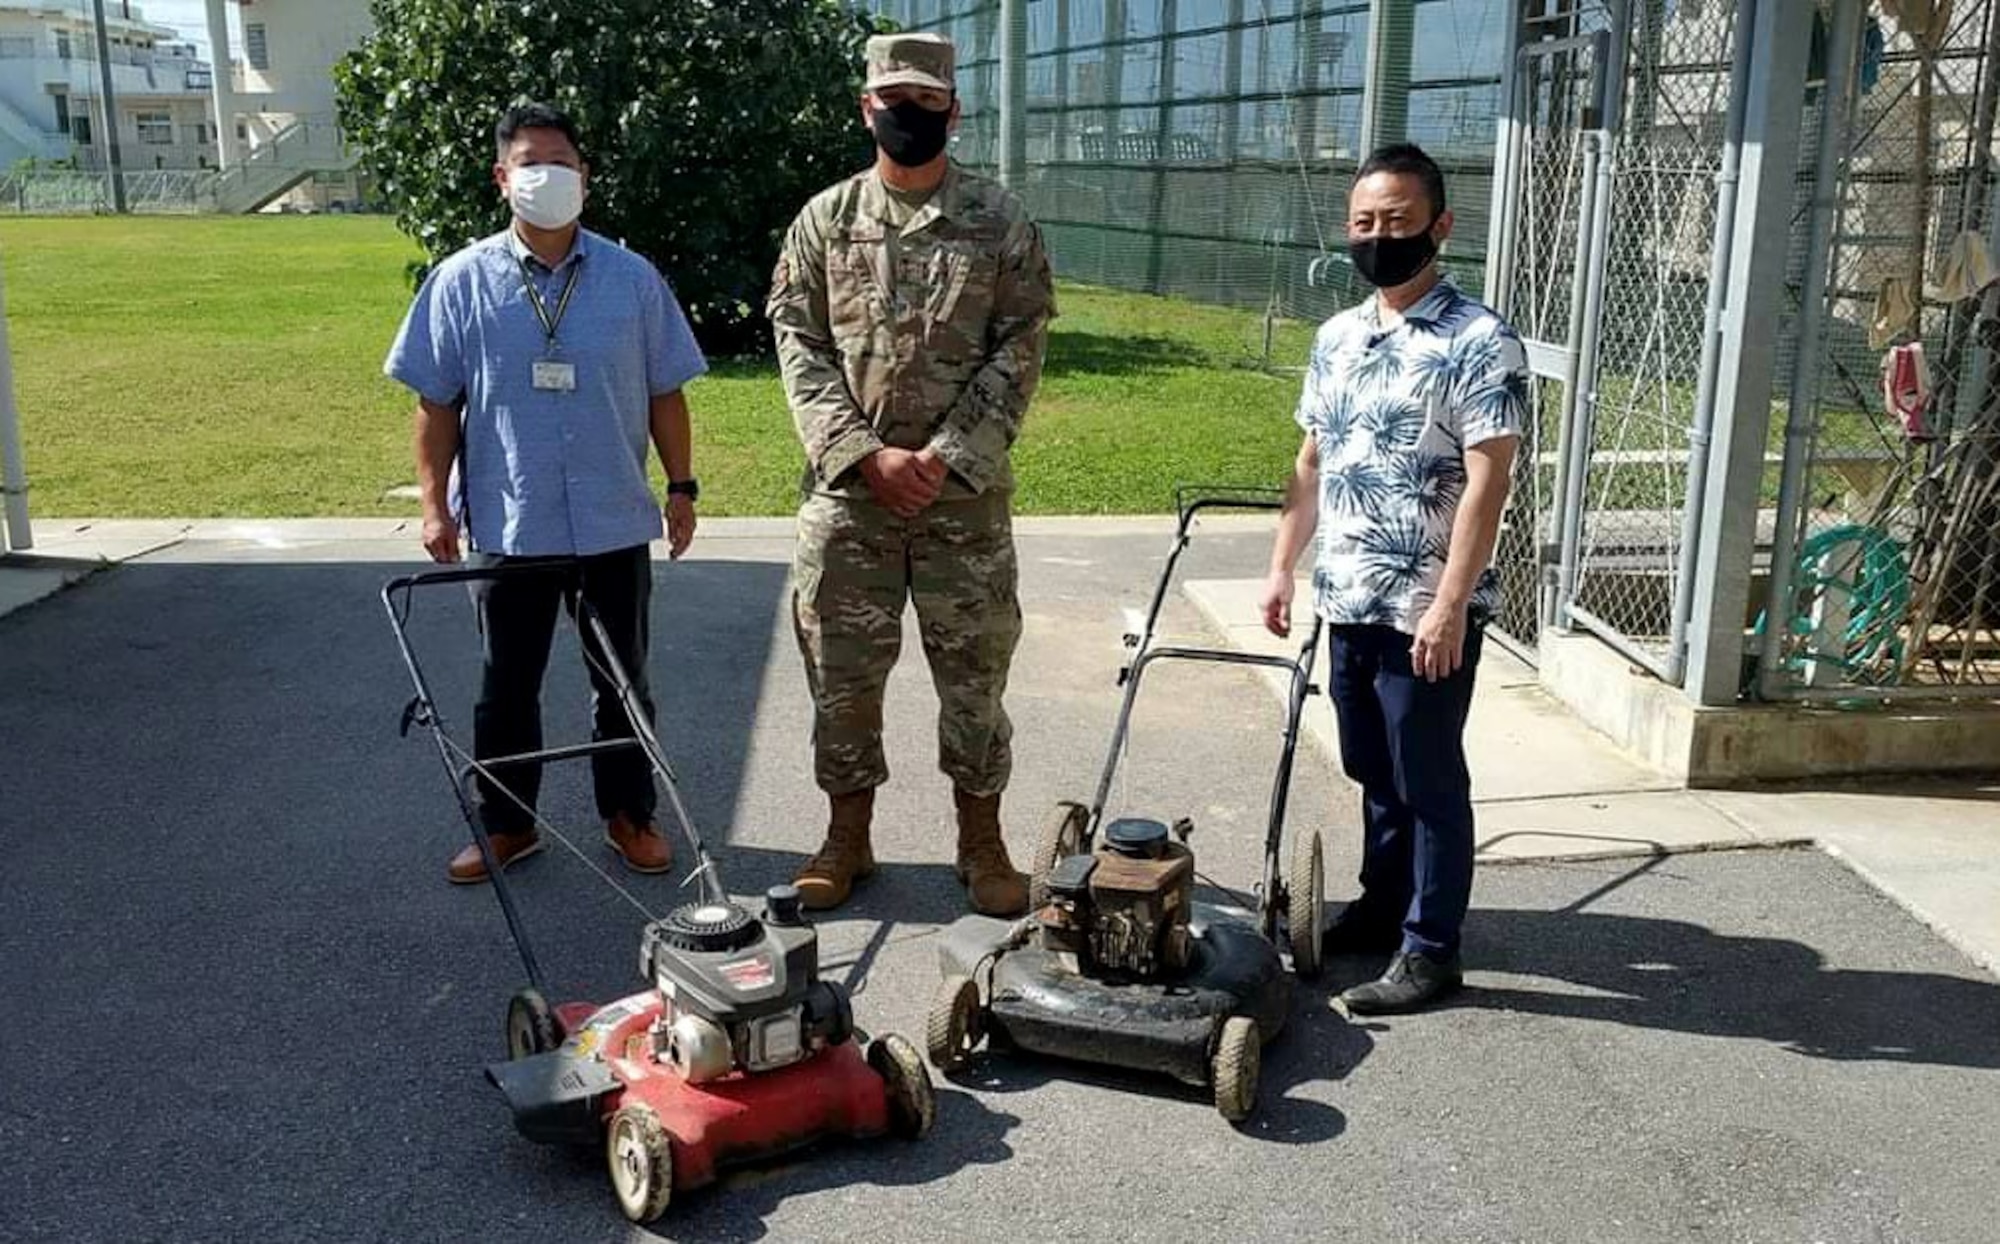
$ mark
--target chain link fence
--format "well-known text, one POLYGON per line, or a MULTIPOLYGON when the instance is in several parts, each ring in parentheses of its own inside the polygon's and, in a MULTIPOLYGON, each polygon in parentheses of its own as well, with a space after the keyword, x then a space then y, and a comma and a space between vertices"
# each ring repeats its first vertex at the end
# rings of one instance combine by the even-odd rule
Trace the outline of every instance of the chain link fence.
MULTIPOLYGON (((1345 194, 1365 146, 1406 138, 1424 145, 1446 169, 1457 226, 1446 254, 1455 278, 1477 294, 1488 237, 1494 125, 1509 6, 1492 0, 1395 0, 1382 31, 1371 31, 1367 0, 1028 0, 1025 199, 1041 224, 1065 280, 1243 309, 1242 352, 1264 366, 1303 367, 1311 328, 1366 294, 1344 258, 1345 194)), ((904 28, 944 32, 958 46, 962 119, 953 154, 960 162, 989 172, 998 166, 1001 37, 999 0, 887 0, 877 8, 904 28)))
MULTIPOLYGON (((1572 353, 1580 327, 1575 306, 1586 237, 1583 225, 1592 167, 1586 126, 1599 69, 1587 55, 1565 54, 1522 63, 1519 73, 1517 110, 1523 122, 1513 152, 1512 207, 1494 240, 1506 253, 1501 263, 1504 290, 1496 290, 1514 327, 1539 358, 1546 352, 1572 353)), ((1502 595, 1494 634, 1517 655, 1533 663, 1543 628, 1553 620, 1546 552, 1559 542, 1561 432, 1574 380, 1563 366, 1536 366, 1530 388, 1530 414, 1515 461, 1510 501, 1496 546, 1495 563, 1502 595)))
MULTIPOLYGON (((1597 293, 1592 296, 1594 385, 1580 408, 1579 524, 1566 568, 1562 611, 1570 620, 1612 640, 1669 680, 1678 678, 1687 590, 1683 574, 1691 537, 1689 486, 1697 448, 1693 443, 1707 316, 1737 14, 1735 5, 1666 4, 1642 0, 1625 6, 1630 21, 1620 40, 1623 106, 1607 160, 1597 293)), ((1613 4, 1585 3, 1576 16, 1580 28, 1613 31, 1613 4)))
MULTIPOLYGON (((1525 337, 1545 344, 1512 505, 1497 557, 1506 598, 1500 627, 1530 650, 1542 625, 1561 621, 1593 631, 1671 682, 1682 674, 1706 437, 1697 425, 1714 380, 1712 285, 1719 251, 1739 6, 1702 0, 1573 0, 1520 7, 1551 38, 1612 50, 1616 85, 1608 130, 1579 111, 1587 93, 1561 59, 1536 60, 1515 100, 1514 189, 1490 221, 1496 131, 1516 4, 1487 0, 1028 0, 1025 194, 1067 280, 1244 310, 1242 352, 1267 367, 1298 366, 1312 325, 1365 296, 1342 254, 1343 198, 1368 146, 1401 137, 1423 144, 1447 167, 1458 226, 1446 258, 1460 284, 1504 306, 1525 337), (1497 242, 1508 288, 1484 291, 1484 258, 1497 242)), ((1797 696, 1956 692, 2000 683, 2000 300, 1985 274, 2000 240, 1993 161, 1996 0, 1820 1, 1815 17, 1770 430, 1757 530, 1764 583, 1746 627, 1761 646, 1764 691, 1797 696), (1842 144, 1831 170, 1816 160, 1823 123, 1842 144)), ((971 167, 998 167, 1001 17, 999 0, 887 0, 882 10, 904 27, 946 32, 958 43, 963 119, 954 154, 971 167)))
MULTIPOLYGON (((47 215, 79 215, 109 213, 114 209, 106 173, 40 170, 31 172, 0 173, 0 214, 47 215)), ((124 173, 123 180, 129 210, 138 214, 190 214, 217 211, 218 174, 212 171, 142 171, 124 173)))
POLYGON ((1825 222, 1829 258, 1823 292, 1806 291, 1823 310, 1821 331, 1797 364, 1809 369, 1808 401, 1788 450, 1792 479, 1766 483, 1784 505, 1765 612, 1757 621, 1764 692, 1780 697, 1835 698, 2000 694, 2000 378, 1994 364, 2000 301, 1985 269, 1999 239, 1993 159, 1999 14, 1988 0, 1963 0, 1955 6, 1899 5, 1903 18, 1867 14, 1850 64, 1852 107, 1841 119, 1841 175, 1825 222))
MULTIPOLYGON (((1514 5, 1486 0, 1414 0, 1383 6, 1326 0, 1029 0, 1026 197, 1067 280, 1246 309, 1245 352, 1269 367, 1302 363, 1304 330, 1366 295, 1343 257, 1344 192, 1366 147, 1397 137, 1424 144, 1447 168, 1457 226, 1446 257, 1456 280, 1484 296, 1496 129, 1514 5), (1385 30, 1371 30, 1371 13, 1386 13, 1385 30)), ((1596 194, 1608 228, 1583 219, 1587 112, 1589 55, 1539 66, 1518 105, 1537 118, 1524 137, 1509 291, 1494 291, 1525 336, 1575 349, 1579 258, 1599 244, 1593 376, 1540 376, 1499 555, 1505 602, 1499 628, 1530 653, 1542 626, 1560 616, 1604 633, 1671 674, 1687 531, 1690 435, 1703 340, 1735 6, 1652 0, 1587 0, 1560 8, 1570 36, 1609 31, 1619 10, 1632 13, 1632 34, 1618 43, 1625 109, 1596 194), (1582 440, 1568 499, 1557 473, 1570 384, 1597 401, 1576 406, 1582 440), (1553 594, 1550 549, 1567 548, 1559 601, 1553 594)), ((1001 9, 996 0, 894 0, 884 10, 903 27, 948 33, 960 49, 963 115, 955 156, 975 168, 997 166, 1001 9)))

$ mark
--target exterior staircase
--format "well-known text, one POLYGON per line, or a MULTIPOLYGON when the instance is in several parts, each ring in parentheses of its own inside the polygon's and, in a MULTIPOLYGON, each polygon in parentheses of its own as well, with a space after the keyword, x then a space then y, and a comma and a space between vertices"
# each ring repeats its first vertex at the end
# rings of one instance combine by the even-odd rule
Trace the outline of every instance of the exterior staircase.
POLYGON ((37 159, 60 159, 69 153, 68 136, 48 133, 8 102, 0 98, 0 135, 20 145, 24 156, 37 159))
POLYGON ((330 122, 302 120, 281 130, 271 141, 248 150, 235 166, 220 175, 215 186, 216 211, 236 215, 258 211, 317 173, 343 172, 354 166, 354 157, 347 151, 336 126, 330 122))

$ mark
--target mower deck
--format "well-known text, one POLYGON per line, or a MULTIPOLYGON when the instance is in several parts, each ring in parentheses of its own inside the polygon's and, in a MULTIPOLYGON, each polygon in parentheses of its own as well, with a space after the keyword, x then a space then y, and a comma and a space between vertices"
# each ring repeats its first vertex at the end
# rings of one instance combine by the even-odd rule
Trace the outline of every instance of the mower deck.
MULTIPOLYGON (((1275 947, 1259 935, 1250 918, 1198 903, 1191 922, 1194 952, 1188 969, 1169 981, 1149 983, 1094 978, 1070 969, 1058 955, 1031 945, 999 953, 993 968, 987 1023, 995 1043, 1037 1054, 1166 1075, 1198 1088, 1209 1084, 1219 1028, 1233 1015, 1254 1019, 1261 1041, 1273 1039, 1283 1027, 1290 1004, 1291 980, 1275 947)), ((974 916, 961 919, 948 929, 940 944, 940 965, 946 977, 973 978, 976 965, 1000 949, 1010 929, 1009 922, 974 916)))
POLYGON ((485 1073, 507 1100, 521 1135, 538 1143, 601 1146, 608 1117, 627 1105, 650 1106, 671 1141, 673 1182, 678 1192, 712 1183, 721 1167, 761 1161, 829 1137, 871 1138, 891 1131, 890 1107, 881 1076, 870 1068, 855 1040, 834 1045, 790 1067, 694 1085, 645 1052, 648 1029, 662 1011, 657 992, 631 996, 596 1012, 554 1051, 490 1065, 485 1073))

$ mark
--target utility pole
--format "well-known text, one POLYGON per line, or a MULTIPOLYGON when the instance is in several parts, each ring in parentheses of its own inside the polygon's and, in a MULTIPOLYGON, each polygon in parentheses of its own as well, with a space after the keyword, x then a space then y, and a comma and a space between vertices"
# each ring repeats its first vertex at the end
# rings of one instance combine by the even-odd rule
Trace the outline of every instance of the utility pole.
POLYGON ((112 67, 104 0, 94 0, 97 42, 101 77, 101 87, 108 151, 108 172, 114 212, 122 214, 127 211, 115 92, 112 79, 112 67))
POLYGON ((235 129, 236 101, 231 60, 228 19, 225 0, 207 0, 206 14, 211 46, 212 85, 211 90, 215 111, 218 167, 225 171, 235 168, 240 158, 235 129))
POLYGON ((34 546, 27 503, 28 487, 22 456, 18 411, 15 404, 4 290, 4 277, 0 275, 0 511, 4 512, 4 531, 0 531, 0 553, 28 551, 34 546))

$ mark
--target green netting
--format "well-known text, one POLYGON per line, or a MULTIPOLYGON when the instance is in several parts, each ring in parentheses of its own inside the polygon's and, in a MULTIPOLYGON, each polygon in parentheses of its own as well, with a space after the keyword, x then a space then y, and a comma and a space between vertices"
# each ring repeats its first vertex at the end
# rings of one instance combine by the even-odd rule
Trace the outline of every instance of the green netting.
MULTIPOLYGON (((1312 0, 1028 0, 1025 196, 1047 233, 1064 279, 1245 309, 1267 318, 1318 321, 1361 295, 1342 257, 1344 199, 1363 146, 1405 139, 1420 143, 1445 165, 1458 226, 1447 252, 1455 277, 1476 292, 1483 276, 1498 94, 1508 5, 1492 0, 1377 0, 1376 4, 1312 0), (1380 38, 1370 39, 1373 12, 1386 14, 1380 38)), ((948 33, 958 45, 963 119, 953 153, 964 164, 992 171, 999 163, 1001 7, 997 0, 887 0, 879 10, 903 27, 948 33)), ((1264 334, 1251 328, 1243 338, 1246 353, 1262 357, 1264 334)))

